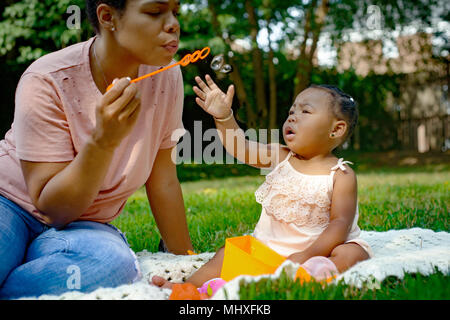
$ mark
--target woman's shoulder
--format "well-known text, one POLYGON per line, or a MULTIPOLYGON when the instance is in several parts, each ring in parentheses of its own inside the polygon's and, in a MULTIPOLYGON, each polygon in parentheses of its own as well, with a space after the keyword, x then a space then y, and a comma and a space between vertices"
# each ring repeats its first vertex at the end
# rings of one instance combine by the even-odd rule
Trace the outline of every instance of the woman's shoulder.
POLYGON ((29 65, 29 67, 25 70, 24 74, 31 73, 43 75, 47 75, 58 71, 80 65, 84 62, 83 57, 86 52, 86 46, 92 39, 86 41, 77 43, 62 49, 52 52, 46 54, 42 56, 29 65))

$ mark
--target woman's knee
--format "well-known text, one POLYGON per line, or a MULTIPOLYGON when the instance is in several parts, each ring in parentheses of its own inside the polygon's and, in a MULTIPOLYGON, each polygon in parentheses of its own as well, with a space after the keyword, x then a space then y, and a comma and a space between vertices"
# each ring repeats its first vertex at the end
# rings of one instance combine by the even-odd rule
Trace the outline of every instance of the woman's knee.
POLYGON ((114 248, 114 246, 110 246, 106 249, 110 251, 108 255, 88 254, 76 252, 58 252, 38 258, 21 265, 15 269, 6 280, 3 287, 0 290, 0 299, 16 299, 22 297, 38 297, 44 294, 51 295, 59 295, 69 291, 91 292, 99 288, 115 287, 126 284, 130 284, 136 280, 138 273, 131 254, 127 254, 123 249, 114 248))
POLYGON ((21 218, 13 212, 4 207, 0 203, 0 283, 0 287, 10 272, 21 263, 24 257, 29 239, 29 234, 27 226, 21 218))
POLYGON ((117 283, 131 283, 137 280, 141 275, 139 266, 137 258, 133 251, 125 244, 117 244, 117 243, 112 246, 111 250, 105 257, 103 265, 108 269, 111 276, 116 278, 117 283))
POLYGON ((72 264, 80 267, 85 279, 89 282, 97 281, 108 286, 113 286, 132 282, 137 279, 140 274, 137 259, 125 240, 121 235, 106 231, 102 228, 97 229, 93 228, 82 228, 78 229, 72 229, 49 232, 48 234, 39 238, 34 241, 35 243, 40 242, 39 246, 35 245, 29 247, 36 249, 33 258, 57 253, 70 259, 72 264))
POLYGON ((112 286, 123 284, 131 283, 137 280, 140 276, 140 271, 136 255, 134 253, 125 241, 124 239, 115 236, 108 233, 100 232, 94 237, 96 238, 95 243, 81 243, 81 241, 77 241, 78 245, 78 248, 72 246, 71 250, 76 251, 79 255, 91 260, 92 268, 91 268, 94 273, 99 271, 104 275, 106 283, 108 283, 112 286))

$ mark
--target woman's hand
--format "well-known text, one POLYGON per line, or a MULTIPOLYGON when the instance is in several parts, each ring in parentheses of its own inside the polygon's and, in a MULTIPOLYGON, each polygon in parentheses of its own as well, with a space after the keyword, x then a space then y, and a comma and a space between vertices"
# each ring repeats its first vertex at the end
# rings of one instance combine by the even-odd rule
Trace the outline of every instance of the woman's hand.
POLYGON ((209 75, 206 75, 205 78, 207 83, 203 82, 200 77, 196 77, 195 79, 199 86, 200 87, 194 86, 193 89, 197 96, 196 100, 197 104, 201 107, 208 113, 214 117, 218 119, 223 119, 229 116, 234 94, 234 86, 230 85, 226 94, 216 85, 209 75))
POLYGON ((116 81, 112 89, 105 93, 96 106, 96 127, 92 137, 93 141, 100 147, 106 149, 115 149, 128 134, 130 133, 136 122, 141 108, 140 101, 140 97, 135 83, 130 83, 130 78, 123 78, 116 81))

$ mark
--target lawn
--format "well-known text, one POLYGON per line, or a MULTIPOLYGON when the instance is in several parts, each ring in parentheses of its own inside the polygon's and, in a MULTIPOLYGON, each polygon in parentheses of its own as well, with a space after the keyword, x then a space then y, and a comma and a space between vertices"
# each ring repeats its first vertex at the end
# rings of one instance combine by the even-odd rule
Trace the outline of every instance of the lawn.
MULTIPOLYGON (((356 169, 358 177, 359 225, 362 230, 383 231, 415 227, 426 228, 436 231, 449 231, 449 194, 450 170, 449 165, 433 165, 391 168, 387 167, 356 169)), ((224 244, 226 238, 240 235, 251 232, 258 220, 261 208, 254 198, 254 192, 264 180, 264 176, 259 175, 259 170, 251 170, 242 165, 216 166, 182 165, 179 174, 183 191, 189 228, 194 248, 198 252, 210 252, 215 251, 224 244), (211 176, 214 166, 220 178, 211 176), (235 175, 246 174, 242 176, 225 177, 231 173, 235 175)), ((343 284, 329 285, 324 288, 316 284, 301 285, 285 277, 275 281, 265 281, 241 286, 240 298, 247 299, 449 299, 450 276, 438 272, 430 276, 423 276, 419 274, 409 274, 402 280, 391 278, 386 279, 378 290, 365 288, 360 290, 343 284)), ((148 205, 145 191, 142 187, 128 200, 123 214, 112 223, 125 231, 133 251, 157 251, 160 237, 148 205)))

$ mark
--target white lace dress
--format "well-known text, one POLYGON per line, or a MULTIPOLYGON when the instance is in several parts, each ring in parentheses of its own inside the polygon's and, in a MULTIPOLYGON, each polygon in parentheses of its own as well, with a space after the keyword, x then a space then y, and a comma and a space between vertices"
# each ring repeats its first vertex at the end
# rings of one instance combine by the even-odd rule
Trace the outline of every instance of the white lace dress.
MULTIPOLYGON (((350 162, 339 159, 337 165, 332 168, 329 175, 309 175, 301 173, 293 168, 289 161, 293 152, 289 152, 288 156, 267 175, 265 181, 255 192, 256 201, 262 205, 262 213, 254 231, 253 236, 261 241, 280 254, 286 257, 293 253, 303 251, 313 243, 326 228, 329 223, 333 185, 333 179, 335 172, 339 169, 346 171, 344 164, 350 162)), ((358 206, 352 227, 346 242, 353 242, 358 244, 366 250, 370 257, 374 256, 368 242, 359 238, 360 230, 357 224, 358 218, 358 206)))

